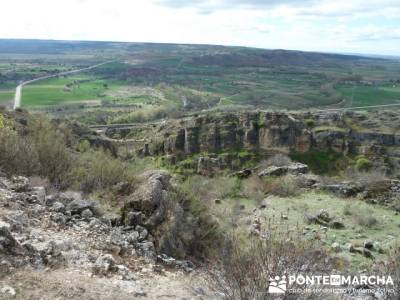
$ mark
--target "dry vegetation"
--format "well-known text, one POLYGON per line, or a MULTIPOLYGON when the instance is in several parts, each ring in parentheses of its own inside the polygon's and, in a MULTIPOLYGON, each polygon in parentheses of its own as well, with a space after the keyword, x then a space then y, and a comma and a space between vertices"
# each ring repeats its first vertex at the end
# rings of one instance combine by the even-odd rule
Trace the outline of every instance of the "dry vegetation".
MULTIPOLYGON (((268 299, 269 295, 267 293, 270 278, 277 276, 303 274, 310 272, 318 272, 318 274, 328 274, 334 267, 334 262, 328 258, 329 254, 319 246, 316 241, 302 239, 299 231, 295 232, 289 230, 282 232, 271 227, 268 229, 268 236, 263 238, 255 237, 243 241, 243 237, 234 232, 226 241, 226 245, 219 261, 215 268, 211 269, 208 274, 208 283, 214 290, 223 294, 229 299, 233 300, 240 299, 268 299)), ((313 295, 307 294, 308 299, 313 295)))

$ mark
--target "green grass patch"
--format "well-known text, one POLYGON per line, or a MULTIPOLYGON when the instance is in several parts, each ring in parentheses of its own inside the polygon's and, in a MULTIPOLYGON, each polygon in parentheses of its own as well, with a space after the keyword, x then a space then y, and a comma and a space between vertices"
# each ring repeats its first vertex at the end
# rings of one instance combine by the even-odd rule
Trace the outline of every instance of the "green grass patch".
POLYGON ((344 86, 336 88, 346 99, 348 104, 352 99, 352 107, 364 106, 379 105, 389 104, 400 103, 400 88, 396 87, 395 88, 391 87, 367 86, 345 87, 344 86))
POLYGON ((11 102, 14 100, 14 91, 8 91, 10 90, 2 91, 0 89, 0 103, 11 102))

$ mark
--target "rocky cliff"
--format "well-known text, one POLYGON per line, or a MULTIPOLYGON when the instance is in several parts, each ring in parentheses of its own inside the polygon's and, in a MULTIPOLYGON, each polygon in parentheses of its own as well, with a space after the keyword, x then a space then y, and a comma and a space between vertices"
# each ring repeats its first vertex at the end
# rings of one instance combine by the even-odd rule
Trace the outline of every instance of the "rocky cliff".
POLYGON ((363 127, 357 123, 360 117, 353 113, 332 113, 328 114, 312 113, 261 112, 248 112, 244 113, 230 113, 208 114, 185 118, 180 120, 172 120, 154 125, 151 131, 147 131, 147 141, 139 151, 142 155, 171 155, 180 159, 197 153, 222 153, 228 151, 236 151, 247 150, 262 154, 276 151, 281 152, 297 152, 304 153, 312 150, 325 151, 332 151, 345 154, 352 154, 383 155, 389 152, 391 156, 400 157, 400 135, 396 131, 380 130, 376 127, 371 128, 363 127))

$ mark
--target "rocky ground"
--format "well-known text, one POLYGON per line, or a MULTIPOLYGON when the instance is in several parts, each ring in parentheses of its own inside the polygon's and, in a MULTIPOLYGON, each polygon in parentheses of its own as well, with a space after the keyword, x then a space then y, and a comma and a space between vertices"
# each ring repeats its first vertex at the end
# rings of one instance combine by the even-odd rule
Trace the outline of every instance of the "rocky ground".
POLYGON ((121 225, 115 216, 104 216, 100 208, 95 202, 81 200, 78 193, 67 193, 48 195, 43 187, 30 187, 28 179, 21 177, 8 178, 0 177, 0 299, 9 299, 154 299, 215 299, 217 295, 210 295, 207 291, 200 272, 189 261, 178 261, 165 255, 157 256, 152 239, 145 228, 138 225, 134 228, 121 225))

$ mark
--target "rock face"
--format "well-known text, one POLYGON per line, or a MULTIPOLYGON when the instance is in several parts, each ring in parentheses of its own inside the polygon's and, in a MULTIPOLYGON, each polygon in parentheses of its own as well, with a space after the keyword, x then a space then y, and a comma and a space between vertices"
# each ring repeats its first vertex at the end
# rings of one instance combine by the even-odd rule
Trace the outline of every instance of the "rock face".
POLYGON ((291 151, 303 153, 311 150, 330 151, 341 153, 366 154, 381 154, 389 150, 393 152, 392 147, 400 147, 400 135, 390 133, 372 132, 355 132, 343 119, 348 118, 356 119, 355 116, 336 113, 321 115, 308 113, 304 114, 299 113, 295 114, 283 112, 247 112, 245 113, 228 113, 210 114, 186 118, 179 121, 171 121, 158 125, 153 125, 157 128, 152 130, 151 138, 139 152, 145 155, 172 155, 179 158, 200 153, 218 153, 234 149, 256 151, 260 153, 278 150, 282 152, 287 152, 291 151), (313 125, 308 124, 312 121, 313 125))
POLYGON ((269 150, 276 147, 303 152, 308 151, 312 145, 311 133, 304 124, 285 113, 268 113, 252 112, 240 114, 224 114, 183 119, 178 125, 174 124, 169 124, 162 129, 163 133, 167 131, 169 134, 165 137, 161 136, 154 139, 148 146, 148 151, 149 155, 172 154, 189 155, 204 152, 216 153, 222 151, 226 151, 234 149, 263 150, 269 150))
POLYGON ((199 220, 185 207, 182 195, 177 191, 172 182, 171 176, 166 171, 154 171, 144 174, 143 181, 137 191, 133 193, 124 208, 126 223, 136 225, 139 221, 144 228, 148 230, 155 240, 155 244, 157 252, 162 253, 178 258, 183 258, 190 252, 190 248, 198 237, 199 225, 199 220))

